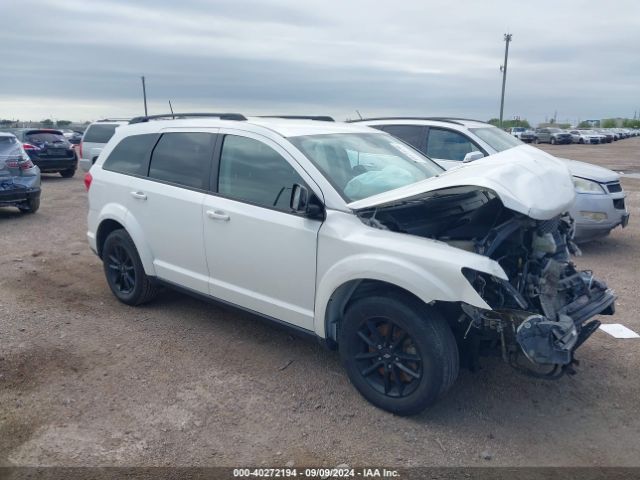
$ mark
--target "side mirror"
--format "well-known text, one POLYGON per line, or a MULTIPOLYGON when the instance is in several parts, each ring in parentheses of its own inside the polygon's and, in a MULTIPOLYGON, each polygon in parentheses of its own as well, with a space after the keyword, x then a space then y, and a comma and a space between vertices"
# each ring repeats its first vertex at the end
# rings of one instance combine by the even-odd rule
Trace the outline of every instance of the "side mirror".
POLYGON ((293 212, 300 213, 306 213, 308 209, 309 203, 309 193, 307 188, 303 186, 298 184, 294 184, 292 190, 290 202, 290 207, 293 212))
POLYGON ((463 160, 463 163, 467 163, 484 158, 484 154, 482 152, 478 151, 473 151, 466 154, 463 160))
POLYGON ((290 208, 292 212, 306 216, 315 219, 324 219, 324 209, 321 203, 314 194, 309 192, 307 188, 299 184, 293 184, 290 202, 290 208))

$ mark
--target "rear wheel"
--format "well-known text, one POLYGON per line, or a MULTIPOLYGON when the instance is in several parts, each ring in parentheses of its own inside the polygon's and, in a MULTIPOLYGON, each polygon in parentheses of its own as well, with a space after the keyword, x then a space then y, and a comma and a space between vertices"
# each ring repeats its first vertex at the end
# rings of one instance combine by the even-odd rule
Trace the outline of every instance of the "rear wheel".
POLYGON ((30 197, 27 201, 20 205, 18 205, 19 210, 23 213, 35 213, 39 209, 40 203, 40 196, 36 197, 30 197))
POLYGON ((378 407, 399 415, 410 415, 418 413, 430 405, 453 384, 458 374, 459 362, 457 346, 449 326, 436 310, 407 295, 381 296, 358 299, 349 307, 344 317, 339 336, 339 347, 341 358, 351 382, 366 399, 378 407))
POLYGON ((129 305, 138 305, 148 302, 156 296, 158 289, 146 274, 133 241, 125 230, 120 229, 110 233, 106 239, 102 251, 103 267, 107 281, 114 295, 122 302, 129 305))
POLYGON ((71 169, 64 170, 58 173, 64 178, 70 178, 74 176, 76 171, 76 168, 69 168, 71 169))

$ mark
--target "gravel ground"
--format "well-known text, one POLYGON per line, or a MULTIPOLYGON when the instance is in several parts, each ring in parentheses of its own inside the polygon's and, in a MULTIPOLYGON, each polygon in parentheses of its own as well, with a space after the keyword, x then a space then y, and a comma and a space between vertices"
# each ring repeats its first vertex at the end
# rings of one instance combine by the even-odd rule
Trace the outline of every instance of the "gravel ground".
MULTIPOLYGON (((133 309, 118 303, 108 290, 98 258, 89 251, 85 239, 86 196, 80 173, 74 179, 44 176, 42 210, 28 217, 6 207, 0 213, 0 465, 116 465, 161 466, 207 465, 230 466, 338 465, 431 466, 583 466, 640 465, 640 421, 638 417, 640 341, 615 339, 599 331, 579 351, 579 374, 553 382, 525 378, 497 360, 485 360, 479 373, 462 372, 456 384, 439 404, 417 417, 399 418, 370 406, 350 385, 340 365, 337 353, 247 316, 170 291, 148 306, 133 309)), ((640 259, 640 180, 624 179, 632 216, 629 227, 584 247, 579 266, 592 269, 619 293, 617 316, 602 318, 606 322, 618 322, 640 332, 638 283, 640 259)), ((640 137, 607 145, 542 147, 559 155, 629 171, 640 172, 640 137)))

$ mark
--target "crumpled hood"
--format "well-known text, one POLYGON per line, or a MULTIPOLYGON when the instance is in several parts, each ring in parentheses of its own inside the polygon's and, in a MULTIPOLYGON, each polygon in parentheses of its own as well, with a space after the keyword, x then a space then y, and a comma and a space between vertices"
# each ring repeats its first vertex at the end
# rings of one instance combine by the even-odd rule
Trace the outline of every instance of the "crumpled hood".
POLYGON ((583 162, 567 159, 559 158, 566 163, 572 175, 587 179, 594 180, 601 183, 605 183, 619 181, 620 177, 617 173, 611 170, 595 165, 583 162))
POLYGON ((355 210, 391 204, 429 192, 455 186, 475 186, 491 190, 496 193, 506 207, 537 220, 547 220, 567 211, 574 202, 575 194, 573 182, 566 163, 533 147, 523 145, 446 171, 439 175, 419 182, 353 202, 346 206, 355 210))

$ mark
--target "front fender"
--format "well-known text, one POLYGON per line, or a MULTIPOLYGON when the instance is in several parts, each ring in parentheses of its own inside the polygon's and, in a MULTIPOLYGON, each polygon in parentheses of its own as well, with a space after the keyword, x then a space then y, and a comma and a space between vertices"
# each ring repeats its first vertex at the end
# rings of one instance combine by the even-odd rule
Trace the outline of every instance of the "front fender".
POLYGON ((426 303, 438 301, 464 302, 483 309, 491 309, 473 288, 462 274, 461 270, 452 269, 447 278, 439 278, 428 271, 409 262, 377 254, 359 254, 342 260, 329 269, 319 281, 316 298, 316 310, 314 318, 314 332, 322 338, 326 338, 326 310, 332 295, 343 285, 354 280, 374 280, 388 283, 401 288, 411 293, 426 303))
POLYGON ((319 235, 314 330, 322 338, 326 338, 325 325, 328 305, 335 292, 342 286, 354 280, 375 280, 391 284, 410 292, 426 303, 436 301, 463 302, 485 309, 491 309, 469 283, 462 273, 462 268, 468 268, 486 273, 506 280, 507 276, 498 263, 487 257, 453 247, 441 242, 366 226, 354 215, 329 210, 319 235))

